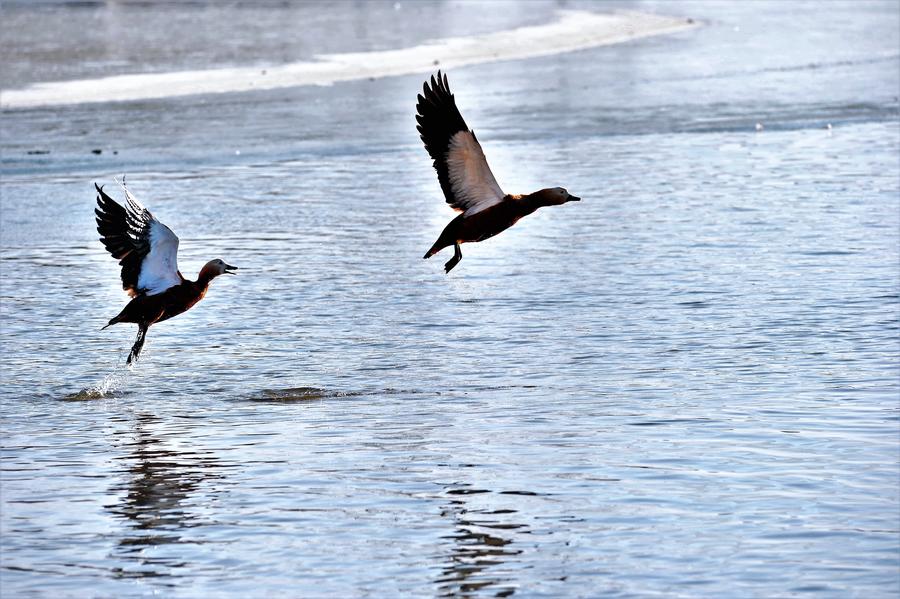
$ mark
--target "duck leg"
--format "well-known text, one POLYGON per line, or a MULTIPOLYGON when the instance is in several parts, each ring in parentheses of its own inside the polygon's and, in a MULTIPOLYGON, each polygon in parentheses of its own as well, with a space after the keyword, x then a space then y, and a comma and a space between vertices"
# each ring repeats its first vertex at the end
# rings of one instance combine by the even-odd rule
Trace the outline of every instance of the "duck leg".
POLYGON ((137 359, 141 351, 145 341, 145 337, 149 326, 149 324, 140 323, 138 333, 134 344, 127 359, 126 364, 130 365, 133 361, 137 359))
POLYGON ((449 273, 456 265, 462 258, 461 248, 459 242, 454 242, 454 256, 449 261, 445 263, 445 273, 449 273))

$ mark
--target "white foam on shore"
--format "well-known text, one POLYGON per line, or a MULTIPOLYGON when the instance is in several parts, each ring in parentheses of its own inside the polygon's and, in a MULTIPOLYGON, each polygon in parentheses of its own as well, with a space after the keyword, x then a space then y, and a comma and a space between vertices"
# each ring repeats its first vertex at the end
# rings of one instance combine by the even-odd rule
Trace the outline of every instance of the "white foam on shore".
POLYGON ((191 95, 261 90, 310 85, 329 85, 337 82, 429 72, 438 68, 446 69, 488 62, 539 57, 623 42, 645 37, 690 29, 697 24, 685 19, 633 12, 599 14, 586 11, 561 11, 557 20, 549 23, 476 36, 445 39, 396 50, 321 55, 312 60, 265 67, 260 66, 112 76, 103 78, 39 83, 17 90, 4 90, 0 95, 0 108, 32 108, 41 106, 152 99, 191 95))

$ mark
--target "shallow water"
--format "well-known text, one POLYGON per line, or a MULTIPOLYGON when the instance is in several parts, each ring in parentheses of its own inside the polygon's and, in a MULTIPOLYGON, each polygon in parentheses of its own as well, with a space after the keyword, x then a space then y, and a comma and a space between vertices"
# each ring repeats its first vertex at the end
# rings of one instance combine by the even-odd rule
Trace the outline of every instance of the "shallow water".
MULTIPOLYGON (((900 124, 898 116, 900 45, 896 5, 753 3, 626 5, 702 19, 705 27, 675 36, 541 59, 481 65, 451 73, 451 85, 502 186, 514 192, 561 184, 585 201, 540 211, 489 242, 463 246, 464 259, 448 277, 442 271, 447 251, 425 262, 421 256, 451 217, 414 130, 412 114, 419 76, 277 91, 3 113, 2 147, 2 486, 0 588, 3 596, 272 595, 774 596, 893 597, 900 591, 900 489, 898 485, 898 299, 900 295, 900 124), (241 267, 239 276, 218 278, 198 307, 152 329, 137 368, 123 367, 134 329, 100 327, 124 305, 116 265, 95 239, 92 185, 125 172, 136 195, 181 237, 180 268, 189 277, 214 256, 241 267)), ((470 19, 485 31, 514 27, 553 13, 553 4, 479 20, 476 6, 436 4, 394 18, 418 23, 450 10, 453 35, 470 19)), ((354 29, 347 51, 408 45, 400 30, 354 29)), ((153 9, 140 6, 71 6, 73 22, 117 11, 153 9)), ((149 70, 185 67, 160 50, 148 52, 149 70)), ((22 8, 21 31, 40 14, 22 8)), ((212 49, 195 60, 225 60, 212 49)))

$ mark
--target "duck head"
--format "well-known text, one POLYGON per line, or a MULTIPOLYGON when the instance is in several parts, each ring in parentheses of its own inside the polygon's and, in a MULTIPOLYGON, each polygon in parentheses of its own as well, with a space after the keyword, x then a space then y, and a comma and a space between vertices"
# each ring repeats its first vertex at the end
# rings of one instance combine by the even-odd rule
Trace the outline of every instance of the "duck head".
POLYGON ((209 281, 220 275, 227 274, 235 274, 234 272, 238 268, 227 264, 222 259, 214 259, 205 264, 200 272, 199 279, 209 281))
POLYGON ((540 190, 531 195, 537 196, 538 204, 542 206, 560 205, 572 201, 580 201, 582 198, 569 194, 565 188, 555 187, 540 190))

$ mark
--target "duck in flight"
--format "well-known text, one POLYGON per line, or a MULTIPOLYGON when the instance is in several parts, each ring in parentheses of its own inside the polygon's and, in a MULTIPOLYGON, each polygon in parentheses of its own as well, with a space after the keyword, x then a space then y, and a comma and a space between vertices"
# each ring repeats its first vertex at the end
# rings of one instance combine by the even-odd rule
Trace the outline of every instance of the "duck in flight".
POLYGON ((527 195, 506 194, 502 191, 492 173, 478 141, 463 119, 450 92, 447 77, 439 72, 423 85, 423 93, 417 96, 417 129, 431 158, 447 203, 461 213, 447 225, 437 240, 425 255, 425 259, 452 245, 455 251, 454 256, 445 265, 445 272, 449 273, 462 258, 460 243, 477 242, 493 237, 543 206, 559 205, 580 199, 559 187, 543 189, 527 195))
POLYGON ((177 268, 177 254, 179 239, 169 228, 154 217, 128 190, 123 181, 122 186, 126 197, 125 208, 108 196, 100 186, 95 185, 97 196, 96 220, 101 242, 122 267, 121 276, 124 290, 133 298, 118 315, 111 319, 104 328, 119 323, 137 323, 139 332, 127 360, 130 365, 140 355, 148 328, 152 325, 185 312, 204 297, 213 278, 223 274, 233 274, 237 268, 217 259, 210 261, 202 268, 196 281, 186 280, 177 268))

